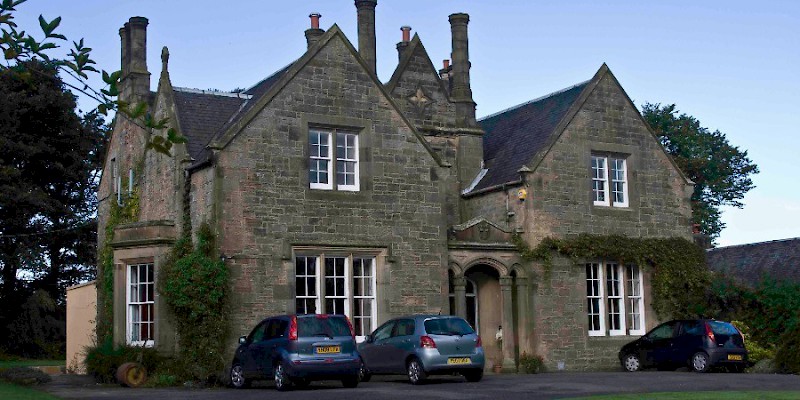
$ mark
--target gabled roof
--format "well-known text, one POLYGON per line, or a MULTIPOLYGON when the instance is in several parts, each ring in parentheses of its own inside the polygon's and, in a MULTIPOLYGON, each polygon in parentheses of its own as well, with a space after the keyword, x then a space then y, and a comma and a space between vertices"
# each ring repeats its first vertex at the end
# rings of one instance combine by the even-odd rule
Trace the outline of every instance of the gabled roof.
POLYGON ((246 97, 241 97, 220 93, 179 88, 175 88, 173 92, 175 101, 177 118, 181 128, 181 133, 188 138, 187 149, 189 156, 197 160, 201 159, 205 146, 246 101, 246 97))
POLYGON ((445 98, 450 99, 449 94, 444 85, 444 82, 439 77, 438 71, 435 68, 431 61, 431 59, 421 41, 419 36, 416 32, 413 37, 404 50, 401 58, 392 76, 385 86, 389 93, 393 92, 410 63, 413 58, 415 53, 419 51, 422 58, 427 61, 426 63, 429 68, 431 74, 436 77, 436 79, 439 84, 441 92, 445 95, 445 98))
POLYGON ((479 123, 484 130, 484 155, 486 174, 470 192, 475 192, 507 183, 519 181, 520 177, 518 170, 533 159, 534 155, 547 148, 551 138, 558 133, 557 128, 589 82, 587 81, 522 104, 481 119, 479 123))
POLYGON ((709 268, 714 271, 747 286, 754 286, 761 282, 764 277, 768 277, 777 281, 783 281, 795 283, 800 283, 800 238, 793 238, 766 242, 716 248, 707 250, 706 257, 709 268))

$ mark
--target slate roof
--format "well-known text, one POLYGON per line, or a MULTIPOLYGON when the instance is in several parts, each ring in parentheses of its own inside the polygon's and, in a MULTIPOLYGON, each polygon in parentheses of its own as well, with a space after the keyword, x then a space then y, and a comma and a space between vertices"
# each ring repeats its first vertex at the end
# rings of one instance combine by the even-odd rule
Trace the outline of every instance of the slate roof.
POLYGON ((470 192, 471 193, 506 183, 517 182, 520 178, 518 171, 522 166, 531 161, 536 154, 545 149, 560 122, 590 81, 587 81, 486 117, 478 121, 485 131, 483 142, 485 167, 488 171, 470 192))
POLYGON ((234 124, 268 92, 290 68, 295 63, 291 63, 258 83, 238 96, 236 94, 176 88, 174 92, 178 118, 182 132, 189 140, 187 147, 189 154, 195 161, 194 166, 209 159, 210 153, 205 147, 214 139, 222 135, 229 126, 234 124))
POLYGON ((788 239, 741 245, 716 248, 707 250, 706 259, 710 269, 733 279, 742 284, 752 287, 761 282, 764 276, 768 276, 778 281, 786 281, 800 284, 800 238, 788 239))
POLYGON ((200 159, 205 147, 214 136, 231 117, 242 105, 246 99, 217 94, 209 92, 188 91, 178 88, 173 91, 176 106, 176 110, 182 133, 188 138, 187 149, 190 156, 196 159, 200 159))

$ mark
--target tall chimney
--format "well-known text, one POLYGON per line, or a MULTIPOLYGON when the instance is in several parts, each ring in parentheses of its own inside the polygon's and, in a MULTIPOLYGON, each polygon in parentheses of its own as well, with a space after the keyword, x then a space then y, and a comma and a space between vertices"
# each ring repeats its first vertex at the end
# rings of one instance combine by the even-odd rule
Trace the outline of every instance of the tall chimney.
POLYGON ((310 48, 319 41, 320 37, 324 34, 324 30, 319 28, 319 19, 321 18, 321 14, 317 13, 313 13, 309 15, 311 24, 311 27, 305 31, 305 35, 308 43, 308 48, 310 48))
POLYGON ((411 27, 407 26, 403 26, 399 29, 402 31, 402 40, 397 45, 398 55, 401 60, 403 55, 404 50, 408 47, 410 40, 410 35, 411 27))
POLYGON ((376 44, 375 21, 375 9, 377 4, 377 0, 355 0, 355 5, 357 9, 357 16, 359 52, 363 59, 365 60, 369 70, 374 74, 376 73, 376 44))
POLYGON ((476 126, 475 111, 475 103, 472 97, 469 74, 470 66, 468 50, 468 42, 467 25, 469 21, 469 15, 464 13, 457 13, 449 15, 449 20, 451 25, 452 41, 452 86, 451 97, 453 102, 456 103, 456 115, 459 121, 466 126, 476 126))
POLYGON ((143 17, 131 17, 120 31, 122 57, 121 55, 122 67, 122 74, 120 80, 120 93, 119 100, 133 104, 147 100, 150 88, 150 74, 147 68, 146 54, 147 46, 147 32, 148 19, 143 17))

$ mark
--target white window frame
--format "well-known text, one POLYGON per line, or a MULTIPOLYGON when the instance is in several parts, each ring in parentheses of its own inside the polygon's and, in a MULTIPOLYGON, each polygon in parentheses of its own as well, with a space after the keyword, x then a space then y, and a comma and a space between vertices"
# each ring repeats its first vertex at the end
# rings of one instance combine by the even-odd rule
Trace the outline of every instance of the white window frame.
POLYGON ((606 327, 605 322, 606 318, 605 311, 605 302, 603 272, 603 263, 586 263, 587 273, 586 279, 587 289, 587 326, 589 336, 606 336, 606 327), (589 316, 599 315, 599 326, 595 330, 588 321, 589 316), (591 282, 597 281, 597 293, 590 293, 591 282), (592 311, 592 300, 596 300, 598 304, 598 310, 597 314, 592 311), (590 269, 593 274, 587 274, 590 269))
POLYGON ((592 196, 593 204, 597 206, 618 207, 624 208, 629 206, 629 195, 627 173, 628 171, 626 158, 600 155, 591 155, 592 185, 592 196), (616 201, 616 193, 621 193, 614 188, 616 184, 620 184, 623 201, 616 201), (600 182, 602 186, 599 190, 595 188, 596 182, 600 182), (622 171, 621 178, 611 171, 622 171), (616 167, 621 161, 621 169, 616 167), (598 194, 602 195, 603 199, 598 199, 598 194))
POLYGON ((359 138, 357 134, 350 132, 336 131, 336 147, 337 149, 335 173, 337 182, 336 190, 349 191, 360 191, 360 180, 359 145, 359 138), (338 184, 338 178, 340 173, 346 175, 351 172, 339 168, 339 164, 340 162, 354 165, 354 170, 352 173, 354 181, 352 185, 342 184, 338 184), (343 148, 345 153, 344 157, 340 158, 337 150, 340 148, 340 137, 344 140, 341 147, 343 148), (353 146, 348 146, 347 142, 349 138, 353 138, 353 146), (347 156, 350 151, 353 152, 352 157, 347 156))
MULTIPOLYGON (((126 290, 126 342, 131 345, 136 346, 153 347, 155 344, 155 329, 156 325, 155 312, 155 268, 153 263, 141 263, 127 265, 126 290), (134 325, 143 323, 150 324, 152 339, 140 340, 133 340, 134 329, 134 325), (152 305, 152 309, 149 320, 144 320, 134 321, 134 309, 143 307, 142 306, 152 305), (153 298, 142 300, 138 298, 139 288, 142 285, 152 285, 153 298), (150 268, 152 272, 149 280, 141 281, 141 275, 138 271, 141 267, 150 268), (137 268, 137 282, 132 282, 133 275, 132 272, 133 268, 137 268), (135 301, 132 299, 135 293, 137 297, 135 301)), ((139 311, 138 315, 142 315, 141 311, 139 311)), ((149 293, 146 289, 144 293, 149 293)))
POLYGON ((636 265, 630 264, 626 266, 626 299, 629 306, 628 316, 630 317, 628 323, 637 320, 640 329, 631 329, 627 327, 630 335, 645 335, 645 313, 643 297, 643 281, 641 268, 636 265), (633 312, 634 308, 638 308, 638 317, 633 312), (638 307, 633 307, 634 303, 638 307), (636 279, 633 278, 635 274, 636 279))
POLYGON ((321 161, 327 161, 327 182, 309 182, 311 189, 332 190, 333 188, 333 179, 335 178, 333 175, 333 148, 336 144, 331 141, 332 138, 331 131, 328 131, 320 129, 309 129, 309 162, 308 171, 311 172, 312 164, 321 161), (317 135, 319 143, 323 136, 327 138, 327 154, 322 154, 322 150, 316 156, 311 152, 312 147, 311 140, 310 142, 311 135, 317 135))
POLYGON ((378 270, 377 257, 373 254, 367 254, 356 252, 344 252, 340 251, 324 252, 311 252, 305 251, 295 255, 295 278, 306 277, 297 275, 297 259, 315 259, 315 272, 316 296, 298 296, 295 291, 295 311, 297 311, 297 298, 315 298, 316 312, 320 314, 331 313, 327 308, 326 299, 344 299, 344 314, 354 323, 363 323, 364 316, 354 316, 354 301, 370 299, 370 327, 369 332, 363 330, 364 335, 355 336, 358 342, 362 342, 368 334, 378 326, 377 303, 377 276, 378 270), (344 275, 335 277, 344 277, 344 296, 332 296, 326 293, 326 278, 325 263, 326 259, 344 259, 344 275), (371 287, 371 296, 360 295, 356 297, 353 289, 354 285, 354 276, 353 265, 355 259, 362 260, 370 260, 372 273, 368 278, 368 283, 371 287))
POLYGON ((605 271, 606 275, 605 280, 607 291, 606 299, 607 305, 607 313, 609 332, 609 336, 618 336, 625 335, 627 327, 626 322, 625 294, 624 287, 624 271, 623 266, 615 263, 604 263, 605 271), (619 319, 618 329, 613 329, 613 325, 614 315, 617 315, 619 319))
MULTIPOLYGON (((320 293, 320 286, 319 257, 296 256, 295 259, 295 284, 297 284, 297 278, 302 279, 306 290, 304 295, 298 295, 296 290, 295 299, 314 299, 315 311, 319 311, 321 309, 319 293, 320 293), (297 263, 299 259, 303 259, 304 263, 304 269, 306 269, 306 273, 302 274, 298 274, 297 267, 297 263), (313 274, 309 275, 307 271, 307 260, 314 260, 314 267, 313 274), (315 289, 315 295, 308 295, 308 290, 311 286, 315 289), (310 281, 312 285, 308 285, 310 281)), ((295 309, 298 314, 303 314, 307 312, 307 308, 304 308, 302 313, 298 311, 297 303, 295 300, 295 309)))
MULTIPOLYGON (((352 320, 354 327, 359 327, 362 333, 370 334, 373 330, 377 328, 376 324, 377 320, 376 316, 377 312, 376 286, 377 268, 376 259, 373 257, 361 257, 353 256, 353 276, 351 280, 353 283, 352 287, 355 288, 358 283, 356 280, 366 281, 366 284, 369 285, 369 294, 356 295, 353 289, 353 295, 352 320), (361 316, 355 315, 355 302, 370 300, 370 316, 361 316), (358 275, 355 271, 355 260, 362 262, 362 269, 365 261, 369 261, 371 273, 368 275, 364 274, 358 275), (369 329, 365 329, 364 322, 367 318, 370 322, 369 329)), ((356 339, 363 341, 366 335, 358 335, 356 339)))
POLYGON ((356 132, 344 130, 334 129, 309 128, 309 162, 308 171, 311 172, 311 166, 320 161, 327 161, 327 171, 328 181, 315 183, 309 181, 309 187, 312 189, 329 190, 350 191, 360 191, 360 159, 359 136, 356 132), (316 134, 319 142, 323 136, 327 138, 327 154, 316 154, 312 151, 311 136, 316 134), (349 174, 353 176, 353 184, 339 184, 338 181, 340 174, 348 175, 349 174), (344 163, 349 165, 353 165, 353 171, 346 171, 338 165, 344 163), (339 157, 339 149, 344 149, 344 157, 339 157), (348 146, 347 142, 350 137, 353 142, 352 146, 348 146), (341 138, 344 142, 339 142, 341 138))
POLYGON ((592 315, 589 303, 591 299, 599 299, 599 308, 600 318, 599 329, 593 329, 590 322, 587 327, 589 336, 604 336, 643 335, 645 331, 645 313, 643 297, 643 277, 641 268, 633 264, 623 265, 615 262, 599 261, 599 262, 586 262, 587 273, 586 277, 587 319, 592 315), (619 304, 620 329, 612 329, 612 301, 619 304), (636 316, 628 312, 632 310, 631 301, 635 301, 639 310, 638 319, 639 329, 629 329, 628 323, 636 316), (594 280, 599 280, 599 293, 590 294, 590 283, 594 280), (632 269, 637 271, 636 280, 633 279, 632 269), (590 267, 595 275, 590 276, 588 272, 590 267), (608 269, 614 271, 614 276, 610 276, 608 269), (634 286, 639 292, 633 290, 634 286))

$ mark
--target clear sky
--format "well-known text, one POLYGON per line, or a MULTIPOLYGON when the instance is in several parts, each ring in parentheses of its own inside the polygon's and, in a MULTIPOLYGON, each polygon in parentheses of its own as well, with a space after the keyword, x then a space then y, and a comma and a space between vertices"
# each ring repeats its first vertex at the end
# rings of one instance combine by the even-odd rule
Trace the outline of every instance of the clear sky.
MULTIPOLYGON (((448 15, 457 11, 470 13, 469 35, 472 87, 479 117, 484 116, 591 78, 603 62, 607 63, 635 103, 676 103, 679 109, 698 118, 704 126, 724 132, 732 144, 746 150, 762 172, 753 178, 757 187, 747 194, 744 209, 724 208, 723 221, 728 225, 717 242, 721 246, 800 237, 800 177, 797 158, 800 151, 800 1, 608 1, 517 1, 379 0, 377 8, 377 66, 380 79, 387 82, 398 62, 395 46, 401 37, 400 26, 409 25, 419 34, 436 67, 451 53, 448 15)), ((306 47, 304 32, 309 26, 308 14, 319 11, 323 30, 336 23, 357 47, 356 12, 352 0, 213 1, 201 0, 31 0, 20 6, 17 21, 24 30, 39 31, 36 19, 40 13, 48 19, 64 17, 59 31, 71 39, 83 37, 101 69, 118 70, 120 55, 118 30, 131 15, 148 17, 148 61, 154 90, 160 68, 160 49, 166 45, 171 50, 170 69, 173 86, 227 90, 250 86, 301 56, 306 47)))

